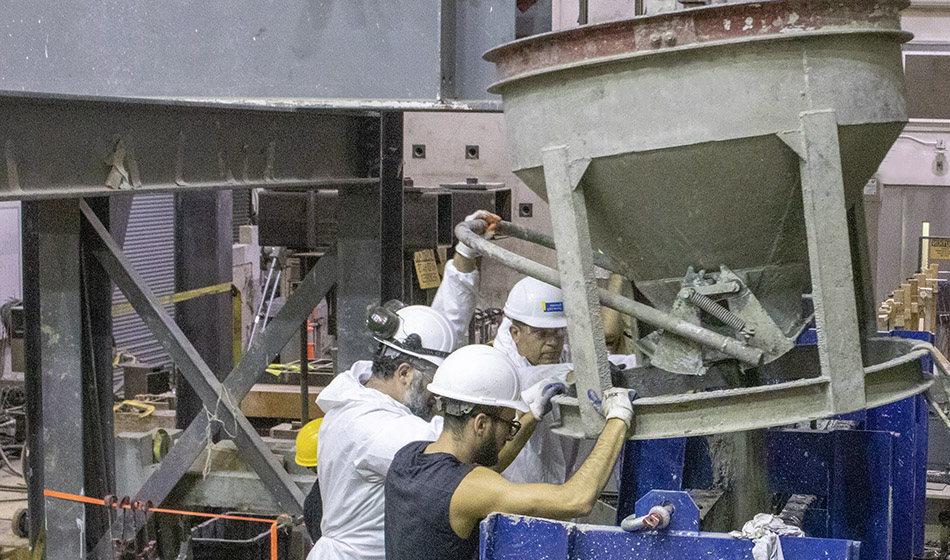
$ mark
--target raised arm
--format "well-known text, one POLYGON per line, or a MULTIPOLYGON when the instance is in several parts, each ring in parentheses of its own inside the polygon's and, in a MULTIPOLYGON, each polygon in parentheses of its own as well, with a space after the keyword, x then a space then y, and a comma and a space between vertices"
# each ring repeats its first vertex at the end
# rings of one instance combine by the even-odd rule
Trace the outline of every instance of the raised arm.
POLYGON ((632 421, 632 406, 625 390, 613 389, 605 393, 603 409, 607 422, 592 452, 575 474, 564 485, 534 484, 512 484, 495 472, 481 467, 473 470, 461 483, 453 496, 450 506, 450 523, 459 536, 467 536, 480 520, 493 512, 509 513, 561 519, 568 519, 589 514, 608 479, 632 421))

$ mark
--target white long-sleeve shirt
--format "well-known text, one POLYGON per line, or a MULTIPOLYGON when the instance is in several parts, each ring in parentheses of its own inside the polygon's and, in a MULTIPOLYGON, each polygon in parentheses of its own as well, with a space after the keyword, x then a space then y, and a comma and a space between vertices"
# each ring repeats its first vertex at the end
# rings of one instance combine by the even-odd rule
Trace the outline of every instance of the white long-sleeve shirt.
POLYGON ((462 273, 454 266, 454 259, 446 263, 442 281, 430 307, 439 312, 446 318, 455 332, 456 346, 461 347, 468 343, 469 326, 475 311, 479 276, 478 270, 466 273, 462 273))
POLYGON ((443 419, 438 415, 429 423, 412 414, 407 407, 381 392, 364 386, 371 375, 372 361, 357 361, 350 370, 337 375, 315 400, 325 414, 318 433, 317 470, 323 504, 322 535, 308 555, 308 560, 342 560, 353 559, 384 560, 384 481, 395 452, 410 442, 424 440, 434 441, 442 431, 443 419))

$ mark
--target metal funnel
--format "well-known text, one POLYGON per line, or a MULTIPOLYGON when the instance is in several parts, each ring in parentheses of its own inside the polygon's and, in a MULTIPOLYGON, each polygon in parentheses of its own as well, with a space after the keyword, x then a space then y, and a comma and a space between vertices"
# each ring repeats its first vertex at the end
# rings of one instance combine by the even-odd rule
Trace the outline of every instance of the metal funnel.
POLYGON ((565 144, 572 158, 591 160, 582 181, 593 246, 628 265, 640 290, 660 309, 669 310, 688 268, 718 270, 723 264, 740 275, 784 334, 793 338, 805 321, 801 295, 811 293, 799 159, 794 142, 785 134, 797 131, 803 110, 836 110, 847 206, 850 210, 906 122, 901 46, 911 36, 901 31, 899 13, 908 3, 904 0, 778 0, 721 5, 578 28, 516 41, 488 52, 484 58, 497 64, 499 80, 490 90, 503 96, 510 157, 516 174, 540 196, 546 197, 542 149, 565 144))
POLYGON ((910 3, 903 0, 773 0, 719 5, 572 29, 516 41, 488 52, 484 57, 496 64, 499 80, 489 89, 503 96, 510 156, 516 175, 551 204, 559 270, 548 269, 482 240, 464 223, 455 230, 461 240, 514 268, 563 287, 577 383, 575 396, 559 397, 563 434, 594 437, 604 423, 596 410, 599 395, 614 385, 607 363, 600 316, 601 303, 659 328, 651 366, 631 373, 659 380, 655 391, 637 379, 622 386, 637 387, 635 438, 671 437, 759 428, 836 415, 897 400, 924 390, 933 382, 918 360, 922 349, 894 339, 870 339, 858 323, 872 312, 862 190, 907 121, 900 45, 911 37, 900 30, 900 11, 910 3), (758 379, 721 391, 708 391, 710 378, 694 378, 700 393, 669 395, 684 378, 656 373, 714 374, 710 367, 729 366, 728 356, 758 379), (597 289, 593 266, 608 261, 633 279, 657 310, 597 289), (818 352, 791 352, 796 336, 812 316, 812 299, 818 352), (790 377, 789 363, 808 365, 790 377), (592 260, 592 248, 606 253, 592 260))

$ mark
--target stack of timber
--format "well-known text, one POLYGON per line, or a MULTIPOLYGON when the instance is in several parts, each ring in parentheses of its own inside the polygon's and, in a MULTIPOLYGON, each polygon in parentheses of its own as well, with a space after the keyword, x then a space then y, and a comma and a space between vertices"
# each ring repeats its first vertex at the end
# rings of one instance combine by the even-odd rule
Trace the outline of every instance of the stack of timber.
POLYGON ((927 269, 914 275, 893 292, 891 297, 880 304, 877 315, 877 331, 906 330, 936 332, 937 317, 936 298, 938 287, 938 263, 933 263, 927 269))

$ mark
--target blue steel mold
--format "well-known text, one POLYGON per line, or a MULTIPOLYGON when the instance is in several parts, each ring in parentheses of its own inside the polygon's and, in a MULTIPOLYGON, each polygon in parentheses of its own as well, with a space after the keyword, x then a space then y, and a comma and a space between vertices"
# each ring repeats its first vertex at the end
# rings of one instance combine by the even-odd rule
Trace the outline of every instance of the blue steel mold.
MULTIPOLYGON (((695 559, 752 560, 753 541, 734 538, 726 534, 700 532, 694 529, 681 530, 681 527, 698 528, 698 509, 685 492, 650 492, 636 504, 638 512, 645 512, 655 505, 674 503, 675 510, 668 529, 651 532, 626 533, 617 527, 591 526, 504 514, 494 514, 481 523, 480 560, 611 560, 680 560, 695 559)), ((859 560, 860 543, 845 540, 783 537, 781 541, 785 560, 859 560)))

